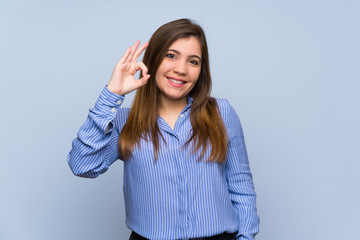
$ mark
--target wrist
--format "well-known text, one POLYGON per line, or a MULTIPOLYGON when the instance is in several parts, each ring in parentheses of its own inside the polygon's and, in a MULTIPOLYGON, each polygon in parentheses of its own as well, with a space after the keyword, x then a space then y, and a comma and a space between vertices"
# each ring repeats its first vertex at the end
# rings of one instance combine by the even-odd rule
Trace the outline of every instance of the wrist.
POLYGON ((109 85, 105 85, 107 86, 105 87, 108 91, 108 92, 113 94, 117 96, 118 97, 120 96, 125 97, 125 94, 127 93, 123 93, 121 90, 117 90, 113 88, 112 89, 110 85, 110 88, 109 85))
POLYGON ((124 95, 126 94, 122 92, 121 89, 114 88, 114 87, 109 84, 106 86, 109 91, 115 94, 120 95, 124 95))

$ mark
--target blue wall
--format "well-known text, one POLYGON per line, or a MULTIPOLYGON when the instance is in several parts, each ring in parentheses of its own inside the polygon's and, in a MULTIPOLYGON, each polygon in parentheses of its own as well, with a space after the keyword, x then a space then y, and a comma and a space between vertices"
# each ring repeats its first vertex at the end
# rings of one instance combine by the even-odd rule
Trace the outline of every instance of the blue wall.
MULTIPOLYGON (((0 100, 1 118, 0 231, 0 240, 77 239, 127 239, 130 232, 126 227, 122 191, 122 162, 116 162, 107 173, 94 180, 74 177, 66 163, 67 154, 79 128, 86 118, 88 111, 111 76, 112 69, 127 47, 136 40, 146 41, 159 26, 168 21, 185 17, 196 19, 204 28, 208 38, 213 79, 213 96, 228 98, 239 114, 243 125, 255 185, 258 195, 258 211, 261 218, 261 230, 257 239, 272 240, 337 239, 357 239, 360 235, 359 149, 360 141, 360 64, 359 2, 347 0, 337 1, 157 1, 80 1, 0 0, 0 100)), ((133 95, 126 98, 125 105, 129 106, 133 95)))

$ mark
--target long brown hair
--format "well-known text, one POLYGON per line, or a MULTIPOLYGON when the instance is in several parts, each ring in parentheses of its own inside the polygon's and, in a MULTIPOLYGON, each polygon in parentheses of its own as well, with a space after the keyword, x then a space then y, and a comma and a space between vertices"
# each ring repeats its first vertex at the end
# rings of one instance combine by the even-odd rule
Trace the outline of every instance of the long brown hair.
POLYGON ((224 162, 226 158, 227 148, 227 136, 225 127, 223 122, 215 99, 210 96, 212 82, 210 73, 209 62, 208 49, 205 35, 201 27, 188 19, 180 19, 165 24, 155 31, 150 40, 142 61, 148 67, 148 71, 151 76, 147 84, 137 89, 127 121, 122 130, 119 137, 118 147, 119 153, 123 159, 128 159, 132 154, 132 150, 136 144, 140 149, 140 139, 143 138, 152 141, 154 148, 154 158, 157 159, 159 148, 159 136, 162 136, 157 124, 158 109, 159 103, 159 90, 156 84, 155 77, 156 72, 164 58, 171 44, 178 39, 194 36, 199 40, 201 46, 202 56, 201 71, 197 82, 189 94, 193 99, 190 116, 192 127, 192 135, 185 144, 186 145, 193 143, 193 152, 197 151, 201 149, 200 159, 203 157, 210 142, 211 148, 211 153, 207 160, 211 161, 224 162))

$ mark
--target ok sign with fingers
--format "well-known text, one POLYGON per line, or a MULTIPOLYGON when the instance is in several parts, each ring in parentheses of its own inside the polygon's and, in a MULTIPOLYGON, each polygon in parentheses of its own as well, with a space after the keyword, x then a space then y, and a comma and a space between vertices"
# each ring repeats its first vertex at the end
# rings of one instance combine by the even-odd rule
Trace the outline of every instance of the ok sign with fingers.
POLYGON ((139 47, 140 41, 136 41, 135 44, 128 49, 116 65, 114 69, 109 83, 107 87, 110 91, 119 95, 125 95, 146 84, 150 77, 148 73, 148 69, 143 62, 137 62, 137 60, 141 54, 145 49, 148 45, 148 41, 139 47), (134 78, 135 73, 141 69, 143 77, 138 80, 134 78))

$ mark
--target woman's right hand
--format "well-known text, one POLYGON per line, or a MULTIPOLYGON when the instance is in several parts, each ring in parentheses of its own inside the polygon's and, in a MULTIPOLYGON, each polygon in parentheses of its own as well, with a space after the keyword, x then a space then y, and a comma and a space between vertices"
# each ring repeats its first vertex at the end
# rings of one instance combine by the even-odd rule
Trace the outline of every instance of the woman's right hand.
POLYGON ((114 69, 109 83, 107 87, 112 92, 119 95, 124 95, 131 92, 140 87, 146 84, 150 76, 147 68, 143 62, 137 62, 137 60, 141 54, 145 49, 148 45, 148 41, 139 47, 140 41, 136 41, 134 45, 128 49, 116 65, 114 69), (143 77, 138 80, 134 78, 135 73, 141 69, 143 77))

